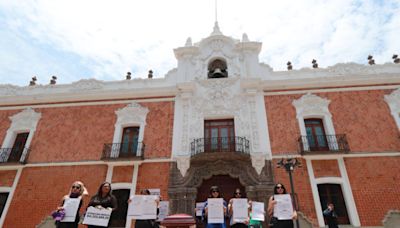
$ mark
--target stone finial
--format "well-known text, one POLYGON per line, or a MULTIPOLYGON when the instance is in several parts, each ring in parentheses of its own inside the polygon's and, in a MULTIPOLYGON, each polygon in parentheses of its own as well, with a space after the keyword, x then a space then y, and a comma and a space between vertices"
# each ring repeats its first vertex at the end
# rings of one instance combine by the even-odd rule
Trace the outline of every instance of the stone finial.
POLYGON ((131 72, 127 72, 126 79, 127 80, 131 80, 131 72))
POLYGON ((247 34, 245 33, 243 33, 242 38, 242 42, 249 42, 249 39, 247 34))
POLYGON ((374 65, 375 64, 375 60, 374 60, 372 55, 369 55, 367 59, 368 59, 368 64, 370 65, 374 65))
POLYGON ((317 60, 313 59, 312 62, 312 66, 314 69, 318 68, 318 65, 317 60))
POLYGON ((397 54, 393 54, 392 58, 394 63, 397 64, 399 64, 400 63, 400 59, 397 54))
POLYGON ((211 34, 212 36, 217 35, 222 35, 222 34, 219 28, 218 23, 216 20, 213 30, 213 32, 211 34))
POLYGON ((192 43, 192 39, 189 37, 188 37, 185 44, 185 47, 189 47, 193 45, 192 43))
POLYGON ((289 60, 287 63, 287 70, 292 70, 293 68, 292 64, 289 60))
POLYGON ((52 76, 52 79, 50 81, 50 85, 55 85, 56 83, 57 77, 56 76, 52 76))
POLYGON ((148 75, 149 80, 150 79, 153 78, 153 71, 151 70, 149 70, 148 75))
POLYGON ((33 76, 31 82, 30 80, 29 86, 35 86, 36 85, 37 77, 35 76, 33 76))

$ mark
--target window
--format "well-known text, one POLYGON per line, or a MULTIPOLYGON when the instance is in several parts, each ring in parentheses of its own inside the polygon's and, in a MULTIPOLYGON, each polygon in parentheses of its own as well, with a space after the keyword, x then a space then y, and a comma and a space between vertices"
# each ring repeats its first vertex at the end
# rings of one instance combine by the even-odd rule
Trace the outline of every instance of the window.
POLYGON ((338 216, 338 223, 341 224, 350 224, 349 219, 344 199, 342 192, 341 185, 339 184, 319 184, 318 186, 318 190, 322 209, 324 210, 327 208, 327 204, 329 203, 333 203, 335 208, 335 210, 338 216))
POLYGON ((235 144, 234 123, 234 119, 228 119, 226 120, 206 120, 204 126, 205 126, 204 133, 205 151, 208 152, 225 151, 223 152, 235 151, 235 144))
POLYGON ((12 121, 10 126, 4 139, 2 145, 2 152, 0 156, 0 162, 20 162, 24 163, 26 162, 29 150, 29 147, 36 129, 37 124, 40 118, 41 118, 41 114, 36 112, 30 108, 28 108, 14 115, 9 117, 12 121))
POLYGON ((208 78, 224 78, 228 77, 227 66, 226 62, 225 61, 220 59, 216 59, 209 64, 208 69, 208 78))
POLYGON ((118 206, 117 210, 113 211, 113 212, 110 219, 110 227, 114 228, 119 227, 125 227, 128 207, 128 203, 127 202, 129 198, 130 193, 130 189, 120 189, 118 190, 114 190, 113 189, 112 194, 117 198, 118 206))
POLYGON ((128 157, 137 156, 138 145, 139 127, 127 127, 123 129, 123 133, 119 157, 128 157))
POLYGON ((0 216, 1 218, 5 205, 6 204, 9 193, 0 193, 0 216))
POLYGON ((306 133, 308 144, 311 151, 325 151, 329 150, 325 132, 322 119, 304 119, 305 123, 306 133))
POLYGON ((29 135, 28 131, 27 133, 21 133, 17 134, 15 141, 8 159, 8 162, 19 162, 23 153, 25 149, 25 146, 29 135))

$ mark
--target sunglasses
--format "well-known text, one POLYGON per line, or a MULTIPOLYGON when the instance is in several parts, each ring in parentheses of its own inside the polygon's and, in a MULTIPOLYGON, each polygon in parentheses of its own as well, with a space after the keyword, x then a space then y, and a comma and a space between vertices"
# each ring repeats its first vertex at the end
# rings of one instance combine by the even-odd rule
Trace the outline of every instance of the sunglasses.
POLYGON ((80 187, 81 186, 72 186, 72 189, 78 189, 79 191, 80 187))
POLYGON ((213 190, 212 193, 219 193, 219 191, 213 190))
POLYGON ((284 189, 283 186, 277 186, 276 189, 284 189))
POLYGON ((241 192, 235 192, 235 195, 241 195, 241 192))

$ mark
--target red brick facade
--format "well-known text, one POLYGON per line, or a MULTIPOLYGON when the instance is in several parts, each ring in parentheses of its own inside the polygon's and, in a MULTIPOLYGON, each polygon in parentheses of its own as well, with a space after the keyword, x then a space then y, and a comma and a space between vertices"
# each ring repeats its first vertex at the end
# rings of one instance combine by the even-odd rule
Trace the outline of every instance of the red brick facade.
POLYGON ((112 183, 130 183, 132 182, 132 178, 134 166, 116 166, 112 168, 114 169, 113 170, 112 183))
MULTIPOLYGON (((97 191, 99 185, 104 181, 106 176, 107 166, 103 165, 97 166, 67 166, 45 167, 34 167, 24 168, 19 181, 3 227, 34 227, 38 224, 58 206, 61 204, 62 197, 68 193, 72 183, 76 180, 80 180, 85 183, 90 195, 94 195, 97 191), (30 218, 28 219, 20 219, 22 218, 30 218), (24 217, 20 215, 25 215, 24 217)), ((89 198, 85 198, 84 205, 88 203, 89 198)))
POLYGON ((0 171, 0 187, 11 187, 13 185, 14 179, 17 173, 17 171, 13 170, 7 170, 5 171, 0 171))
POLYGON ((168 187, 170 164, 166 162, 164 163, 144 163, 140 165, 136 191, 137 195, 142 189, 151 188, 160 188, 160 194, 163 200, 168 200, 168 187))
MULTIPOLYGON (((99 185, 106 180, 109 163, 112 168, 111 183, 124 183, 130 186, 136 181, 136 193, 145 188, 159 188, 164 201, 169 199, 168 192, 171 164, 174 121, 174 101, 139 102, 149 110, 146 119, 143 141, 145 145, 144 161, 136 160, 128 160, 114 166, 112 161, 101 160, 104 143, 112 143, 117 119, 115 111, 124 107, 128 104, 108 104, 56 107, 48 107, 34 108, 41 116, 31 143, 28 166, 24 166, 5 219, 3 227, 33 227, 38 224, 56 208, 63 195, 67 194, 71 183, 78 179, 85 183, 91 196, 95 194, 99 185), (133 178, 135 165, 139 167, 137 179, 133 178), (51 166, 62 162, 66 163, 61 166, 51 166), (20 219, 22 214, 30 219, 20 219)), ((328 154, 336 157, 324 158, 320 153, 317 160, 310 156, 301 157, 298 151, 299 147, 297 140, 300 135, 300 130, 293 101, 301 98, 303 94, 287 95, 269 95, 264 97, 268 122, 268 128, 273 158, 273 174, 275 182, 282 182, 290 193, 290 186, 288 174, 284 169, 274 167, 279 158, 289 155, 297 156, 303 166, 295 168, 293 175, 294 187, 298 198, 300 211, 318 227, 318 218, 312 191, 312 185, 306 159, 311 160, 313 174, 315 179, 324 178, 336 178, 344 181, 346 177, 341 175, 338 159, 344 156, 345 166, 361 225, 366 226, 378 226, 389 209, 399 209, 400 199, 399 188, 400 178, 398 170, 399 156, 386 156, 368 157, 369 153, 383 154, 383 152, 391 153, 400 151, 399 131, 383 97, 394 90, 370 90, 366 91, 326 92, 314 94, 330 101, 329 109, 336 134, 346 134, 352 158, 345 154, 336 155, 328 154)), ((22 110, 0 111, 0 140, 3 140, 10 125, 9 117, 22 110)), ((0 187, 11 187, 16 176, 16 168, 10 170, 0 170, 0 187)))
MULTIPOLYGON (((388 106, 384 99, 384 95, 390 94, 393 90, 371 90, 367 91, 359 91, 315 93, 319 97, 330 100, 329 108, 336 134, 346 134, 350 149, 350 153, 376 153, 400 151, 399 131, 388 106)), ((400 178, 396 162, 400 157, 362 157, 345 159, 345 164, 359 217, 362 226, 382 226, 382 220, 389 209, 400 209, 400 193, 395 189, 399 189, 400 178), (390 186, 390 190, 385 188, 381 186, 390 186)), ((299 125, 296 115, 296 108, 292 105, 293 101, 299 99, 302 95, 296 94, 294 95, 281 95, 265 96, 266 111, 268 119, 268 127, 273 155, 288 154, 298 154, 298 144, 296 140, 300 134, 299 125)), ((312 192, 310 186, 306 163, 303 159, 302 168, 296 168, 294 173, 295 189, 300 201, 300 209, 316 226, 317 222, 312 192)), ((328 177, 341 177, 338 163, 336 159, 321 160, 321 159, 311 161, 315 178, 328 177)), ((274 174, 277 182, 282 182, 289 189, 289 183, 288 174, 281 169, 275 169, 274 174)))
POLYGON ((360 218, 362 226, 376 226, 381 225, 381 221, 389 209, 390 210, 399 209, 400 205, 400 176, 399 167, 400 157, 379 157, 357 158, 346 158, 345 162, 354 198, 360 218))
POLYGON ((341 177, 341 176, 337 160, 313 160, 312 162, 313 172, 314 170, 314 175, 316 178, 323 177, 341 177))

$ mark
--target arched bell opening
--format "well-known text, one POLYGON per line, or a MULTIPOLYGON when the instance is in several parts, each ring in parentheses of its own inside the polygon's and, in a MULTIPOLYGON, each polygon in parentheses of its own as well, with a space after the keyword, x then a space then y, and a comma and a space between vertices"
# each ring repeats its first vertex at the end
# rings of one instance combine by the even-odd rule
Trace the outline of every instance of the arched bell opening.
POLYGON ((228 77, 227 64, 225 60, 221 59, 216 59, 212 61, 211 61, 208 66, 208 78, 226 78, 228 77))

